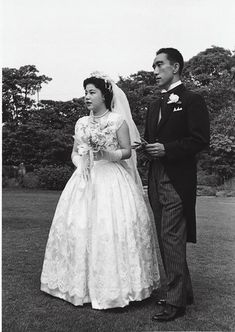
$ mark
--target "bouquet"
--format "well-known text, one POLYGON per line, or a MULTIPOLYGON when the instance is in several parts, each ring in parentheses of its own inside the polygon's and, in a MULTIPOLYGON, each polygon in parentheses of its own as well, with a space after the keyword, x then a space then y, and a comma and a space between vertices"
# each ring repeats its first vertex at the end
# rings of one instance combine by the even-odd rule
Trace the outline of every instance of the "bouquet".
POLYGON ((112 149, 115 145, 113 133, 112 123, 109 123, 105 125, 101 125, 98 123, 92 123, 92 126, 85 126, 82 128, 83 132, 82 139, 82 143, 81 141, 77 143, 78 155, 83 156, 92 152, 96 153, 102 150, 107 150, 112 149))

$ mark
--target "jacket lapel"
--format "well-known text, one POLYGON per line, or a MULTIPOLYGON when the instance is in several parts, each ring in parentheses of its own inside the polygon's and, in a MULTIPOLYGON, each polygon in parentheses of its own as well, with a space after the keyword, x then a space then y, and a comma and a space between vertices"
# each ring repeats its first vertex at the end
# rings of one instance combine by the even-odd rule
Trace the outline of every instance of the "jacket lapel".
POLYGON ((159 131, 162 126, 166 123, 170 116, 174 108, 174 104, 167 104, 165 111, 157 127, 157 131, 159 131))
POLYGON ((160 100, 158 100, 153 104, 152 108, 151 113, 150 123, 149 121, 150 128, 150 132, 155 134, 156 130, 158 123, 160 108, 160 100))
MULTIPOLYGON (((175 106, 174 102, 169 104, 167 104, 166 107, 165 111, 157 127, 157 134, 159 131, 164 125, 168 120, 172 113, 175 106)), ((180 97, 182 93, 185 89, 185 86, 182 84, 173 89, 169 92, 169 96, 172 93, 179 95, 179 97, 180 97)), ((158 111, 158 116, 159 114, 159 109, 158 111)))

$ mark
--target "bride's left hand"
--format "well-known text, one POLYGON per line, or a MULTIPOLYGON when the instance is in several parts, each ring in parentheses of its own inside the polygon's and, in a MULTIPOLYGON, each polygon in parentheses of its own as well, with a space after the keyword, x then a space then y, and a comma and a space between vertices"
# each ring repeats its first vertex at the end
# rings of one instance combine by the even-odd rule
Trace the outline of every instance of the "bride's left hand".
POLYGON ((102 159, 102 156, 101 151, 98 151, 93 153, 94 157, 94 161, 98 161, 102 159))

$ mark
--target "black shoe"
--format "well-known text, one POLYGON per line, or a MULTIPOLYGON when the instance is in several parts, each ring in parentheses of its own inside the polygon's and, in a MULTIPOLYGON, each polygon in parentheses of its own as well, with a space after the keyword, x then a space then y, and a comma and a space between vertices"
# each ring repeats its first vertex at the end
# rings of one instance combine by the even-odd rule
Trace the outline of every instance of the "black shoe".
POLYGON ((166 304, 166 299, 160 299, 158 300, 157 300, 156 304, 158 305, 165 306, 166 304))
POLYGON ((165 311, 165 305, 161 304, 159 306, 158 304, 157 311, 154 316, 155 317, 162 316, 164 311, 165 311))
POLYGON ((185 308, 183 307, 176 307, 169 304, 167 304, 163 306, 163 310, 162 310, 154 315, 152 318, 152 320, 157 321, 171 321, 175 319, 184 315, 185 313, 185 308))

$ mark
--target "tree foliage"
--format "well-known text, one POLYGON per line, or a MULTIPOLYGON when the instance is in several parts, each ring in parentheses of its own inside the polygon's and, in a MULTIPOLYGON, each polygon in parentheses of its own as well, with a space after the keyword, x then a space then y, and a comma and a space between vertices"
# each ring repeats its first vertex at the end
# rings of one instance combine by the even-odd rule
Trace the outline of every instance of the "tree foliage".
POLYGON ((3 100, 2 104, 3 112, 3 122, 11 123, 17 125, 27 120, 29 112, 33 106, 35 102, 31 97, 36 93, 36 91, 41 89, 43 83, 47 83, 52 79, 44 75, 37 75, 38 71, 34 65, 27 65, 19 68, 20 69, 10 68, 3 68, 2 75, 2 94, 3 100))
POLYGON ((185 64, 184 72, 184 81, 191 89, 200 93, 205 97, 210 114, 211 119, 214 119, 218 114, 222 108, 230 107, 234 104, 235 98, 235 91, 234 87, 235 81, 234 73, 235 63, 235 55, 231 51, 217 46, 213 46, 193 57, 185 64))
POLYGON ((41 103, 42 107, 38 109, 34 109, 30 112, 27 122, 13 128, 10 124, 5 124, 3 132, 3 164, 8 165, 17 165, 23 161, 27 167, 33 169, 48 165, 61 165, 66 164, 71 166, 71 162, 70 158, 73 142, 74 126, 78 118, 85 115, 85 109, 83 99, 74 99, 73 101, 65 102, 43 101, 41 103))
POLYGON ((144 128, 144 124, 147 110, 150 105, 158 95, 159 93, 158 89, 155 82, 155 78, 153 72, 143 71, 143 70, 136 73, 137 74, 133 74, 126 78, 120 77, 117 85, 126 93, 130 106, 132 113, 133 118, 141 133, 143 133, 144 128))

